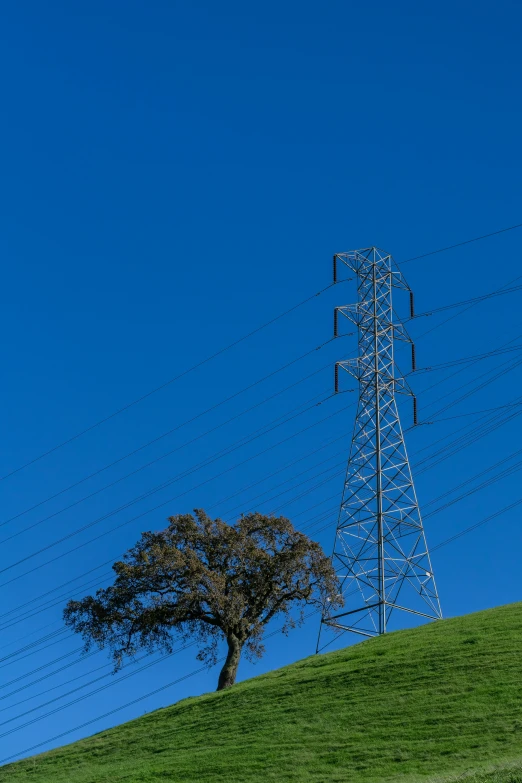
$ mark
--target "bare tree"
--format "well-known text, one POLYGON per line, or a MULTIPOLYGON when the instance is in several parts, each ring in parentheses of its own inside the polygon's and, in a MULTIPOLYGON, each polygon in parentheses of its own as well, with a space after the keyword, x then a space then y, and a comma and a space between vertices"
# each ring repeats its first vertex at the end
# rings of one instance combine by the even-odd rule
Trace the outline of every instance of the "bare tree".
POLYGON ((212 520, 201 509, 193 513, 170 517, 168 526, 164 531, 143 533, 140 541, 112 566, 116 576, 114 584, 78 601, 70 600, 64 611, 65 624, 83 635, 87 650, 94 645, 111 650, 116 670, 121 666, 125 656, 133 656, 139 650, 172 652, 175 637, 185 641, 191 639, 200 644, 199 659, 211 664, 217 662, 219 641, 225 640, 229 650, 218 680, 218 691, 234 684, 242 650, 250 660, 260 658, 264 652, 262 640, 265 627, 275 616, 284 616, 284 632, 302 622, 306 605, 322 606, 326 600, 337 606, 337 583, 330 561, 318 544, 296 530, 288 519, 254 513, 244 515, 232 526, 219 519, 212 520))

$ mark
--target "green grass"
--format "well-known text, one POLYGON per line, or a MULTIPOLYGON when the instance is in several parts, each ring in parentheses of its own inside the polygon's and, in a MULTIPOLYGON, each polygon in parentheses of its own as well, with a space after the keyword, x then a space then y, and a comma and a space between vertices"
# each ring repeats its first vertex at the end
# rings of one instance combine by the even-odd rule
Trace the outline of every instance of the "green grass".
POLYGON ((351 783, 386 780, 475 783, 522 783, 522 604, 518 603, 373 639, 334 653, 310 657, 295 664, 239 684, 227 691, 189 699, 73 744, 0 769, 0 781, 46 783, 148 783, 152 781, 203 783, 351 783))
POLYGON ((499 766, 488 771, 481 772, 477 772, 447 779, 443 783, 452 783, 452 781, 460 783, 522 783, 522 766, 520 763, 516 765, 510 764, 499 766))

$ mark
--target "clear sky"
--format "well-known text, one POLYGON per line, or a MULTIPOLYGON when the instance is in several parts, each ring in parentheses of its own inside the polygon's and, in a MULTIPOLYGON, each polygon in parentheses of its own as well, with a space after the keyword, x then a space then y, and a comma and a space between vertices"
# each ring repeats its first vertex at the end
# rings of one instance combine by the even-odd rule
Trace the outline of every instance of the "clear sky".
MULTIPOLYGON (((518 2, 286 2, 82 0, 73 3, 21 1, 3 4, 0 30, 2 82, 1 290, 2 382, 0 474, 4 475, 89 426, 330 283, 332 253, 375 244, 391 252, 399 261, 522 221, 520 197, 521 79, 520 35, 522 11, 518 2)), ((67 585, 23 610, 37 612, 28 618, 17 607, 119 555, 146 529, 163 527, 165 516, 201 506, 228 519, 242 509, 279 510, 303 527, 325 514, 313 533, 329 551, 353 422, 355 394, 331 400, 124 509, 125 505, 273 421, 331 393, 333 361, 349 355, 355 344, 348 338, 330 345, 208 414, 48 502, 43 501, 331 338, 332 306, 351 303, 356 292, 342 285, 122 414, 0 483, 0 510, 1 526, 3 612, 0 658, 59 630, 62 606, 74 588, 67 585), (321 371, 228 424, 223 422, 316 371, 321 371), (174 448, 179 450, 128 478, 123 477, 174 448), (244 488, 274 473, 256 488, 244 488)), ((5 733, 111 681, 109 677, 2 726, 8 720, 108 673, 104 653, 76 664, 78 641, 63 633, 0 663, 0 759, 28 748, 193 671, 198 665, 192 649, 4 737, 5 733), (70 654, 37 673, 26 673, 70 654)), ((477 423, 477 416, 420 427, 406 434, 431 546, 519 498, 520 474, 516 472, 430 518, 437 498, 517 450, 521 431, 519 417, 422 473, 421 459, 477 423)), ((433 562, 446 617, 520 599, 520 509, 515 509, 433 554, 433 562)), ((420 312, 497 289, 521 274, 522 229, 414 262, 405 267, 420 312)), ((413 323, 419 368, 494 349, 522 334, 519 292, 413 323), (422 339, 421 334, 451 315, 457 316, 422 339)), ((468 366, 414 378, 422 421, 485 381, 492 381, 438 416, 455 416, 512 402, 520 391, 517 351, 468 366)), ((184 697, 214 688, 217 672, 211 670, 51 743, 62 744, 184 697)), ((268 640, 266 657, 255 667, 243 662, 239 676, 247 677, 314 653, 318 622, 314 617, 300 631, 268 640)), ((73 584, 78 588, 106 572, 101 569, 73 584)), ((406 302, 397 296, 398 311, 406 315, 406 302)), ((403 407, 406 428, 412 411, 403 407)))

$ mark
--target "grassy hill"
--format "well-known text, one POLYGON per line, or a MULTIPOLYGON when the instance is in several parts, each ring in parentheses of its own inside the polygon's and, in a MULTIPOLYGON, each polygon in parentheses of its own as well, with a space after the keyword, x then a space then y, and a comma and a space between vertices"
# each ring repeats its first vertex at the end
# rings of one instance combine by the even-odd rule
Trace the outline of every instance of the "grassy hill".
POLYGON ((236 685, 231 690, 189 699, 76 743, 0 769, 0 781, 46 783, 147 783, 154 781, 225 783, 353 783, 394 779, 435 781, 457 779, 463 783, 522 783, 522 602, 379 637, 334 653, 306 658, 296 664, 236 685))

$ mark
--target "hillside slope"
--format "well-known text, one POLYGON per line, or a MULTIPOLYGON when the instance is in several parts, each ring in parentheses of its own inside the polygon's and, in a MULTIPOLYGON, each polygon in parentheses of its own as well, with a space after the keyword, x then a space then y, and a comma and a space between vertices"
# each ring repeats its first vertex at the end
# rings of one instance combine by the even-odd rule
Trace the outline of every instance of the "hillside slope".
POLYGON ((522 602, 379 637, 334 653, 311 657, 285 668, 236 685, 231 690, 190 699, 63 748, 0 769, 0 781, 46 783, 148 783, 156 780, 197 783, 264 783, 268 781, 310 783, 352 783, 398 778, 439 780, 468 772, 470 783, 522 782, 522 602), (475 776, 472 771, 510 762, 508 770, 475 776))

